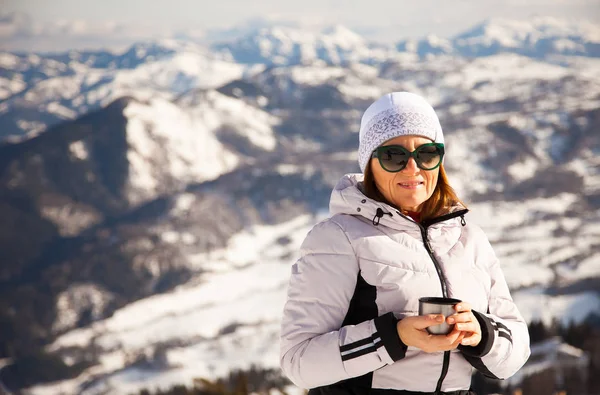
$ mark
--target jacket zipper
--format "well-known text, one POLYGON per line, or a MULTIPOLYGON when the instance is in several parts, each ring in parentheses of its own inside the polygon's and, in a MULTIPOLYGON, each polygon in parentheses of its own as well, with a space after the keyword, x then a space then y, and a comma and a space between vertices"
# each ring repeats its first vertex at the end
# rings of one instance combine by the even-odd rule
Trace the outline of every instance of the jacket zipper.
POLYGON ((443 297, 448 297, 447 292, 447 288, 446 279, 444 274, 437 260, 434 255, 430 244, 428 238, 427 231, 426 227, 420 225, 421 233, 425 247, 430 257, 433 262, 440 281, 442 293, 443 297))
MULTIPOLYGON (((461 216, 461 217, 469 210, 462 210, 457 212, 449 214, 436 218, 432 221, 428 221, 424 224, 418 224, 420 228, 423 241, 426 249, 435 266, 440 282, 443 297, 448 297, 447 290, 447 281, 439 263, 435 257, 428 239, 427 228, 433 224, 449 219, 461 216)), ((444 356, 442 370, 438 380, 435 392, 436 394, 440 394, 442 385, 449 369, 450 355, 450 351, 445 351, 444 356)), ((464 224, 464 218, 462 222, 464 224)))

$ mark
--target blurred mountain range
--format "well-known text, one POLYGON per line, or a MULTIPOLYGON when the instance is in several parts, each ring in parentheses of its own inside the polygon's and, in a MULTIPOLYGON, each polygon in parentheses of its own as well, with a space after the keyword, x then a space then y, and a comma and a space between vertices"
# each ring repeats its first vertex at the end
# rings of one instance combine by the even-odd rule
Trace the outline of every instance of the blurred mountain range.
POLYGON ((106 105, 120 97, 130 95, 140 99, 160 96, 170 100, 191 88, 214 88, 245 75, 256 73, 262 67, 305 65, 345 66, 358 63, 376 66, 397 61, 411 54, 423 59, 442 54, 469 58, 511 53, 535 59, 564 64, 566 58, 596 58, 600 56, 600 27, 586 23, 572 24, 552 18, 537 17, 529 21, 493 19, 449 40, 433 36, 420 40, 403 41, 391 46, 370 42, 343 26, 336 26, 314 33, 288 26, 271 26, 248 30, 247 34, 228 42, 220 42, 216 36, 212 44, 203 45, 183 40, 160 40, 135 44, 121 53, 102 51, 74 51, 50 54, 18 53, 0 52, 0 138, 40 132, 47 127, 79 116, 106 105))
POLYGON ((144 388, 191 382, 195 377, 222 377, 232 370, 251 366, 278 367, 278 330, 290 268, 301 242, 311 226, 326 215, 330 190, 344 173, 357 172, 356 153, 360 116, 369 103, 388 91, 409 90, 426 96, 437 110, 447 138, 447 169, 453 184, 472 210, 467 219, 483 226, 501 260, 514 297, 527 320, 574 322, 599 319, 600 303, 600 29, 566 24, 556 19, 540 18, 528 21, 491 20, 448 41, 433 37, 389 46, 369 42, 340 25, 311 35, 288 26, 261 29, 232 41, 205 46, 185 41, 166 40, 140 43, 119 54, 102 51, 74 51, 50 54, 0 52, 0 215, 0 257, 0 381, 8 388, 28 388, 27 393, 132 393, 144 388))

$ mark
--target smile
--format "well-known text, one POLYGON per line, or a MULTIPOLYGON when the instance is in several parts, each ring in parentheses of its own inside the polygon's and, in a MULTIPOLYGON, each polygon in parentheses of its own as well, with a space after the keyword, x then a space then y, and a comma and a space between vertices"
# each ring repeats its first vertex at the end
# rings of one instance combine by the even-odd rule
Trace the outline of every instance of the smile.
POLYGON ((398 186, 405 189, 416 189, 425 184, 421 181, 414 181, 412 182, 405 182, 397 183, 398 186))

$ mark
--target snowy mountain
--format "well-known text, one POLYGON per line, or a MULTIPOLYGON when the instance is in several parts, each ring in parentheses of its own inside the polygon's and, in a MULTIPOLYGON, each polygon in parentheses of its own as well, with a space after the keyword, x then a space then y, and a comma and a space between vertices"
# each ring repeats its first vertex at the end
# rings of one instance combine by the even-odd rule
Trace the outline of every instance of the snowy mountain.
POLYGON ((245 70, 245 66, 221 60, 197 45, 170 40, 158 42, 137 44, 120 54, 105 52, 73 52, 49 55, 0 53, 0 127, 0 137, 38 133, 59 122, 72 119, 106 105, 123 96, 131 96, 141 100, 159 97, 170 99, 190 89, 216 87, 230 80, 239 78, 245 70))
POLYGON ((230 43, 213 44, 212 48, 215 52, 220 53, 239 63, 248 64, 287 65, 317 63, 321 62, 332 65, 341 65, 355 62, 370 63, 377 63, 388 58, 393 51, 385 46, 369 43, 359 35, 343 26, 337 25, 317 33, 307 32, 298 28, 277 26, 266 28, 262 28, 230 43))
MULTIPOLYGON (((33 101, 39 109, 56 102, 73 107, 71 118, 25 140, 0 145, 0 214, 7 226, 0 228, 0 250, 7 265, 0 265, 0 358, 13 358, 28 373, 6 377, 9 368, 0 367, 1 384, 33 394, 124 394, 225 376, 233 369, 254 366, 278 369, 278 329, 291 264, 297 257, 299 245, 311 226, 326 216, 330 189, 343 174, 358 171, 356 160, 357 131, 362 112, 372 100, 391 90, 409 90, 426 96, 437 109, 445 132, 448 154, 445 164, 452 183, 471 210, 466 219, 478 223, 487 233, 501 261, 515 300, 527 320, 578 322, 600 315, 600 67, 600 60, 593 57, 534 58, 510 52, 472 58, 446 52, 448 42, 429 37, 429 45, 439 49, 435 62, 405 52, 372 64, 311 62, 264 68, 205 58, 201 49, 140 49, 105 69, 100 55, 72 54, 73 58, 2 54, 2 67, 11 73, 3 85, 16 92, 0 103, 3 107, 33 101), (187 71, 192 83, 176 83, 172 70, 187 71), (112 71, 106 82, 81 82, 112 71), (90 112, 76 104, 89 102, 99 107, 90 112)), ((347 48, 359 48, 359 40, 347 48)))
POLYGON ((400 41, 396 46, 399 51, 406 51, 415 53, 422 57, 430 55, 447 54, 470 57, 490 56, 500 53, 514 53, 538 59, 554 55, 600 57, 600 27, 592 23, 579 21, 567 21, 554 18, 538 16, 527 20, 518 20, 498 18, 491 19, 451 39, 446 39, 430 36, 421 40, 408 40, 400 41))

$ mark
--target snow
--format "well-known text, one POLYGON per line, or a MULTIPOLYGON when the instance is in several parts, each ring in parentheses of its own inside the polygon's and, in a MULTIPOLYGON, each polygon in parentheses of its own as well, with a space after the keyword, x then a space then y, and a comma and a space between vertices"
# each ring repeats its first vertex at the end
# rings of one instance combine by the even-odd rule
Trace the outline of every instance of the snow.
MULTIPOLYGON (((232 238, 225 248, 193 257, 208 272, 168 293, 149 297, 121 308, 110 318, 96 322, 86 328, 73 330, 61 336, 49 349, 54 349, 87 344, 92 341, 103 350, 100 366, 96 368, 96 372, 112 373, 109 378, 83 392, 88 395, 101 388, 116 388, 133 392, 145 387, 166 387, 177 384, 190 384, 195 377, 223 377, 233 368, 247 368, 253 365, 264 367, 278 368, 278 338, 281 316, 286 295, 290 266, 301 242, 318 218, 310 216, 301 216, 277 226, 256 226, 245 230, 232 238), (129 357, 152 354, 155 347, 172 341, 182 345, 166 350, 167 370, 144 371, 138 368, 123 369, 129 357), (289 237, 289 242, 281 244, 281 236, 289 237), (223 328, 234 324, 233 330, 223 332, 223 328)), ((46 389, 39 387, 31 393, 45 394, 46 389)))
POLYGON ((18 56, 11 54, 7 52, 4 52, 0 53, 0 67, 4 68, 9 70, 14 69, 18 66, 20 62, 20 58, 18 56))
POLYGON ((178 216, 183 214, 187 212, 192 206, 195 203, 196 199, 195 195, 191 193, 181 193, 176 199, 175 205, 172 211, 172 215, 178 216))
POLYGON ((501 260, 503 272, 509 287, 516 289, 522 287, 529 287, 541 284, 546 284, 551 281, 554 277, 552 270, 533 263, 523 263, 521 259, 509 259, 505 258, 501 260), (527 276, 522 275, 526 272, 527 276))
POLYGON ((560 266, 557 269, 559 276, 564 282, 569 283, 578 280, 589 279, 596 278, 600 272, 600 253, 593 253, 582 260, 573 264, 560 266))
POLYGON ((286 164, 281 164, 277 166, 276 171, 282 175, 298 174, 301 170, 302 172, 302 167, 296 165, 286 164))
POLYGON ((66 107, 61 105, 56 102, 52 102, 47 105, 46 109, 48 113, 51 113, 57 115, 62 118, 65 119, 72 119, 76 118, 77 114, 76 112, 66 107))
POLYGON ((525 290, 521 290, 513 292, 513 298, 527 323, 538 319, 548 326, 552 324, 553 319, 557 319, 564 325, 571 323, 581 323, 590 313, 600 314, 600 296, 595 292, 591 291, 565 295, 546 295, 542 287, 536 287, 525 290))
POLYGON ((25 89, 26 85, 24 81, 20 79, 11 79, 0 77, 0 100, 3 100, 25 89))
POLYGON ((560 57, 556 59, 557 61, 563 63, 572 69, 576 73, 582 77, 582 78, 587 79, 594 81, 598 81, 600 78, 600 58, 592 58, 580 56, 571 56, 569 57, 560 57))
MULTIPOLYGON (((340 67, 314 66, 302 67, 299 66, 291 68, 291 78, 295 83, 316 86, 323 84, 332 79, 339 78, 343 76, 347 73, 347 69, 340 67)), ((286 75, 289 72, 285 71, 286 75)))
POLYGON ((561 39, 554 41, 553 45, 556 50, 560 52, 583 52, 585 51, 585 47, 581 44, 568 39, 561 39))
POLYGON ((364 45, 365 41, 363 37, 357 34, 351 30, 342 25, 337 25, 325 29, 321 31, 325 36, 329 40, 342 48, 349 49, 359 45, 364 45))
POLYGON ((82 75, 77 75, 73 76, 69 76, 49 78, 39 82, 33 87, 26 92, 25 97, 28 101, 36 102, 52 102, 57 101, 58 98, 70 99, 76 97, 80 92, 80 87, 82 79, 82 75))
MULTIPOLYGON (((468 219, 483 228, 491 242, 499 259, 508 284, 513 289, 519 289, 536 285, 551 283, 555 277, 553 266, 568 261, 578 256, 582 248, 569 237, 560 238, 552 235, 556 225, 555 220, 535 220, 534 216, 540 213, 549 214, 561 214, 577 197, 571 194, 561 194, 552 198, 538 198, 517 204, 508 202, 498 202, 493 204, 471 204, 468 219)), ((581 227, 581 222, 578 218, 564 222, 567 228, 581 227)), ((588 244, 588 240, 583 239, 580 244, 588 244)), ((590 232, 581 232, 586 235, 590 232)))
POLYGON ((122 70, 116 76, 114 82, 118 85, 135 87, 144 85, 153 86, 161 90, 165 89, 175 93, 182 93, 197 87, 208 88, 217 87, 230 81, 241 77, 244 71, 244 66, 237 64, 213 59, 207 55, 189 52, 177 53, 153 62, 145 63, 132 70, 122 70))
POLYGON ((362 37, 346 28, 339 25, 317 32, 282 26, 277 26, 259 29, 254 33, 241 38, 234 42, 218 46, 219 50, 223 55, 228 54, 247 63, 262 63, 266 62, 279 65, 300 63, 307 64, 313 64, 323 62, 330 64, 340 64, 348 62, 374 61, 381 61, 389 56, 393 51, 388 47, 369 45, 362 37))
MULTIPOLYGON (((459 86, 463 89, 467 90, 472 88, 479 82, 498 82, 504 80, 508 80, 513 84, 519 84, 524 80, 529 87, 532 81, 541 80, 556 80, 564 77, 571 73, 568 69, 563 67, 533 60, 527 57, 514 54, 500 54, 482 58, 477 58, 455 72, 450 72, 444 76, 444 84, 450 86, 459 86), (520 70, 516 74, 515 70, 520 70)), ((505 97, 506 92, 498 91, 496 86, 488 84, 482 87, 489 86, 490 89, 485 90, 480 88, 475 90, 471 96, 478 101, 490 101, 505 97)))
POLYGON ((77 323, 82 311, 89 311, 93 319, 98 319, 101 313, 112 300, 113 296, 105 290, 95 284, 73 284, 65 291, 58 296, 56 304, 57 312, 57 317, 53 325, 53 330, 58 332, 71 327, 77 323))
POLYGON ((213 179, 235 167, 239 161, 236 155, 225 149, 214 134, 214 129, 219 123, 209 112, 204 118, 187 113, 171 102, 159 98, 147 104, 131 102, 124 111, 127 118, 127 139, 129 147, 127 154, 130 168, 129 177, 131 200, 136 201, 153 196, 160 191, 161 183, 155 175, 158 170, 156 166, 177 180, 184 182, 200 181, 213 179))
MULTIPOLYGON (((221 60, 194 47, 183 46, 182 51, 153 60, 149 59, 134 69, 93 69, 86 65, 71 60, 68 65, 49 59, 42 59, 33 55, 28 57, 28 66, 33 67, 40 64, 47 78, 37 83, 25 93, 25 100, 65 119, 72 119, 89 110, 108 105, 119 97, 129 96, 142 100, 149 100, 159 97, 171 100, 177 94, 197 88, 210 88, 219 86, 244 75, 248 68, 245 66, 221 60)), ((9 109, 12 104, 11 96, 25 88, 24 82, 16 78, 8 85, 0 78, 0 100, 7 97, 9 109)), ((0 61, 9 64, 15 60, 10 56, 3 56, 0 61)), ((24 128, 27 133, 35 129, 29 126, 24 128)), ((177 46, 166 42, 161 44, 177 46)))
POLYGON ((75 142, 74 142, 69 145, 69 149, 72 155, 76 158, 80 160, 85 160, 88 158, 89 154, 86 147, 84 142, 80 140, 75 142))
POLYGON ((508 171, 515 181, 522 181, 532 177, 534 175, 538 168, 539 161, 532 157, 527 157, 524 161, 520 162, 516 162, 508 167, 508 171))
MULTIPOLYGON (((243 131, 243 135, 254 145, 268 151, 273 151, 276 146, 276 138, 273 131, 273 127, 279 123, 278 119, 270 114, 243 101, 220 94, 215 91, 210 91, 207 97, 210 102, 210 110, 219 114, 221 124, 233 123, 239 131, 243 131)), ((196 108, 193 114, 198 114, 200 108, 196 108)), ((209 114, 208 108, 204 113, 209 114)))
POLYGON ((46 125, 44 123, 37 121, 27 121, 22 119, 18 119, 16 123, 19 128, 24 131, 28 138, 38 134, 46 129, 46 125))
POLYGON ((369 83, 357 83, 353 84, 351 80, 349 82, 339 85, 338 86, 339 91, 344 95, 349 97, 369 100, 369 99, 373 100, 379 97, 383 94, 383 90, 379 87, 373 85, 369 83))
POLYGON ((466 33, 459 35, 456 40, 459 45, 466 46, 491 46, 494 42, 506 47, 519 47, 525 44, 532 46, 540 40, 554 38, 559 40, 569 37, 582 37, 584 41, 595 42, 600 42, 600 29, 597 25, 587 22, 540 16, 536 16, 525 20, 518 20, 502 18, 493 18, 481 25, 466 33))

